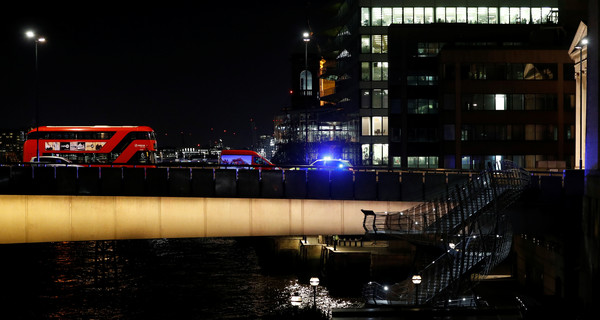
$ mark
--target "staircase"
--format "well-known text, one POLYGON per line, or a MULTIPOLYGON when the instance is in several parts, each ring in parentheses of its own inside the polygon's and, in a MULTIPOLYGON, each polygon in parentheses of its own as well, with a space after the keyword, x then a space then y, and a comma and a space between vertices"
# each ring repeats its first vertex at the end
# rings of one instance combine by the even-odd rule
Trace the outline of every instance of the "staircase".
POLYGON ((462 303, 463 299, 455 299, 468 287, 477 282, 477 275, 486 275, 494 267, 507 257, 511 247, 512 235, 507 218, 503 213, 506 208, 515 202, 529 183, 529 173, 523 169, 515 167, 512 162, 505 161, 499 163, 446 193, 410 209, 398 212, 375 212, 371 210, 362 210, 364 214, 363 226, 367 234, 375 236, 400 237, 419 245, 436 247, 440 249, 441 255, 424 266, 414 266, 421 278, 421 283, 417 285, 409 279, 390 286, 386 286, 372 282, 365 286, 364 295, 368 304, 385 305, 443 304, 447 306, 449 301, 458 301, 462 303))

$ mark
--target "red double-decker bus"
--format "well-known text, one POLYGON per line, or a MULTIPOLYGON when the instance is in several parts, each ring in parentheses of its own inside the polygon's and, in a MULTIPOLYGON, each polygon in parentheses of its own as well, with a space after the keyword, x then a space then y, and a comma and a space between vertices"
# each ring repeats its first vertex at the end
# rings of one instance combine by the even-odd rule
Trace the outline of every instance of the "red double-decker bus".
POLYGON ((39 157, 56 156, 65 158, 73 163, 94 166, 112 166, 155 165, 156 161, 157 142, 155 133, 150 127, 144 126, 44 126, 32 129, 27 135, 23 150, 23 162, 34 162, 39 157))

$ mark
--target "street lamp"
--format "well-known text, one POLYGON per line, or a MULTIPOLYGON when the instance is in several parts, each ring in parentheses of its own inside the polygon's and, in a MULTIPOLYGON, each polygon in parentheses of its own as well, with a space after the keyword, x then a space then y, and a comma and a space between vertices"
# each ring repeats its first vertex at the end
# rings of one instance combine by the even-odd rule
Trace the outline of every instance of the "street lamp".
POLYGON ((413 275, 411 280, 415 286, 415 304, 418 305, 419 303, 419 296, 418 298, 419 292, 419 286, 422 281, 422 277, 421 276, 417 274, 418 275, 413 275))
POLYGON ((34 92, 35 98, 35 115, 36 137, 36 151, 37 158, 36 162, 40 163, 39 162, 40 151, 39 148, 39 86, 38 63, 38 44, 43 43, 47 40, 44 37, 38 36, 32 31, 30 30, 25 33, 26 37, 34 40, 35 46, 35 94, 34 92))
POLYGON ((583 169, 583 110, 584 112, 583 105, 583 71, 582 67, 583 63, 583 56, 582 58, 583 47, 588 44, 588 38, 583 38, 575 47, 575 49, 578 49, 580 58, 579 63, 579 110, 580 108, 579 117, 579 169, 583 169))
POLYGON ((313 303, 313 306, 315 310, 316 308, 316 289, 319 284, 320 281, 318 277, 311 277, 310 280, 310 284, 313 288, 314 305, 313 303))
POLYGON ((302 297, 298 294, 300 293, 296 292, 291 296, 291 302, 292 306, 297 307, 299 307, 302 303, 302 297))
POLYGON ((307 47, 310 40, 310 32, 303 32, 303 40, 305 44, 305 67, 302 73, 303 88, 301 88, 305 106, 305 158, 308 165, 308 127, 309 123, 308 118, 308 102, 307 98, 308 94, 308 78, 309 73, 308 68, 308 62, 307 47))

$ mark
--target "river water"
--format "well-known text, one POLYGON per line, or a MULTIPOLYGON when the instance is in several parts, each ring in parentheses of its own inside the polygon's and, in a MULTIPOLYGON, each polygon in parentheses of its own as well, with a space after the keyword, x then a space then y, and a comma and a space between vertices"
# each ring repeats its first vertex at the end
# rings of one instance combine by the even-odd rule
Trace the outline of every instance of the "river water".
MULTIPOLYGON (((300 310, 313 308, 313 290, 306 281, 300 281, 294 268, 265 268, 257 252, 254 241, 242 238, 200 238, 196 239, 168 239, 68 242, 0 245, 0 319, 250 319, 273 318, 291 311, 290 298, 294 293, 298 293, 304 298, 300 310)), ((325 286, 319 286, 316 294, 317 308, 326 316, 330 316, 333 308, 350 308, 363 306, 360 297, 353 293, 346 296, 332 296, 325 286)))

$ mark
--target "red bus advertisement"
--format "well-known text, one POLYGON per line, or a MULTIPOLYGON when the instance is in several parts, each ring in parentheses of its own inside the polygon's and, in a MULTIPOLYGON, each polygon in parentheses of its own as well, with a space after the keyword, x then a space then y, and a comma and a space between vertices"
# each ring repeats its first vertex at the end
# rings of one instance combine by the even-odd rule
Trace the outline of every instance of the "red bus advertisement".
POLYGON ((28 132, 23 149, 23 162, 27 163, 36 161, 37 157, 62 157, 73 163, 94 166, 155 165, 157 145, 155 133, 150 127, 144 126, 44 126, 35 128, 28 132))

